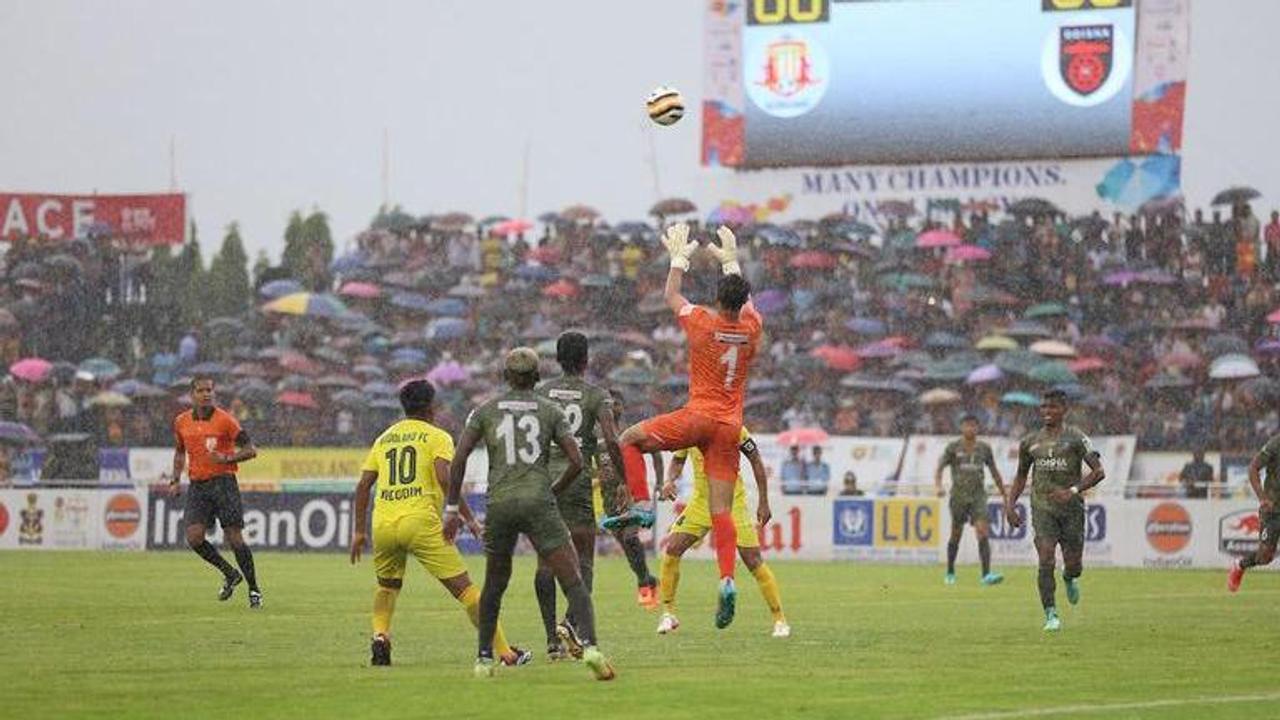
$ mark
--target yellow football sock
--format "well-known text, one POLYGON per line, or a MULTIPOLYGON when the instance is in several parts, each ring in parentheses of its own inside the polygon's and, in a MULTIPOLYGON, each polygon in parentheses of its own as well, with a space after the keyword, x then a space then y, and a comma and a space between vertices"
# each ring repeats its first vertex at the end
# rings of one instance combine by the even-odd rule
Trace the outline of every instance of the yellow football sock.
POLYGON ((775 622, 784 621, 785 617, 782 610, 779 588, 775 577, 768 565, 762 562, 752 572, 758 584, 763 597, 770 610, 775 622))
POLYGON ((660 568, 660 595, 664 611, 675 614, 675 598, 680 576, 680 558, 664 552, 661 559, 660 568))
POLYGON ((391 621, 399 591, 399 589, 385 587, 378 585, 375 590, 373 608, 372 625, 374 634, 389 635, 391 621))
MULTIPOLYGON (((481 591, 474 585, 470 585, 457 599, 464 607, 473 626, 479 628, 479 607, 481 591)), ((499 622, 496 626, 493 642, 493 648, 496 657, 501 658, 512 651, 506 640, 502 627, 499 622)))

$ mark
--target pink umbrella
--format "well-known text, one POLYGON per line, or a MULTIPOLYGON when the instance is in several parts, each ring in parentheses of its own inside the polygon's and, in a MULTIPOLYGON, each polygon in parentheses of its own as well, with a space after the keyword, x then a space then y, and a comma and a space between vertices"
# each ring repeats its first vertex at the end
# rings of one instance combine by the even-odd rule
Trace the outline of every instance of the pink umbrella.
POLYGON ((346 297, 351 297, 363 299, 373 299, 381 296, 382 292, 380 287, 372 283, 358 282, 346 282, 339 290, 339 294, 346 297))
POLYGON ((929 248, 952 247, 962 245, 962 239, 950 231, 944 230, 932 230, 919 235, 916 240, 916 247, 921 248, 929 248))
POLYGON ((991 258, 991 252, 979 246, 973 245, 960 245, 949 248, 946 254, 946 261, 954 263, 976 261, 985 261, 991 258))
POLYGON ((822 445, 828 441, 829 436, 825 430, 815 427, 813 428, 794 428, 783 432, 778 435, 777 442, 782 446, 801 445, 822 445))
POLYGON ((560 257, 559 252, 549 246, 543 246, 531 249, 527 255, 526 261, 537 262, 546 265, 553 265, 559 262, 560 257))
POLYGON ((562 299, 567 299, 575 297, 579 294, 579 289, 577 285, 565 279, 561 279, 543 289, 544 296, 562 299))
POLYGON ((805 251, 792 256, 788 264, 793 268, 804 269, 830 269, 835 267, 837 263, 835 257, 828 253, 820 251, 805 251))
POLYGON ((42 382, 50 373, 52 366, 50 362, 41 358, 32 357, 20 360, 11 365, 9 369, 10 374, 19 379, 34 383, 42 382))
POLYGON ((1068 363, 1069 370, 1078 374, 1105 369, 1110 366, 1104 359, 1090 356, 1079 358, 1068 363))
POLYGON ((533 224, 526 220, 520 219, 513 219, 499 223, 492 228, 493 232, 501 235, 508 236, 523 233, 533 228, 533 224))
POLYGON ((846 372, 854 372, 861 364, 861 359, 856 349, 846 346, 825 345, 812 349, 810 355, 822 359, 830 369, 846 372))
POLYGON ((289 351, 283 354, 279 359, 279 365, 283 368, 293 373, 305 375, 316 376, 322 372, 322 368, 316 363, 306 356, 296 352, 289 351))
POLYGON ((1267 322, 1271 324, 1280 324, 1280 307, 1270 313, 1266 317, 1267 322))
POLYGON ((283 392, 277 398, 277 403, 281 405, 314 410, 319 408, 319 406, 310 394, 301 392, 283 392))
POLYGON ((1192 352, 1172 352, 1159 359, 1159 365, 1167 367, 1173 367, 1187 369, 1192 369, 1201 366, 1204 362, 1203 357, 1196 353, 1192 352))
POLYGON ((426 379, 434 384, 438 386, 466 382, 470 377, 469 372, 454 360, 449 360, 438 365, 428 372, 426 379))

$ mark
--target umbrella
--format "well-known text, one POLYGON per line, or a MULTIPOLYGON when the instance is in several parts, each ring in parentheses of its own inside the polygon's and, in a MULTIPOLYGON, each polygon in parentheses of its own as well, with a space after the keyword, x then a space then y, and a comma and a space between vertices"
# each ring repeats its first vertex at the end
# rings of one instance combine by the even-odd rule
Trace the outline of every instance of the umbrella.
POLYGON ((1028 349, 1033 352, 1045 356, 1059 358, 1071 358, 1076 357, 1077 353, 1076 349, 1067 343, 1055 340, 1041 340, 1031 344, 1028 349))
POLYGON ((1238 354, 1226 354, 1214 360, 1209 369, 1209 377, 1213 379, 1236 379, 1256 377, 1261 374, 1256 362, 1246 355, 1238 354))
POLYGON ((461 283, 450 288, 447 292, 447 296, 458 298, 478 298, 487 296, 490 292, 484 288, 468 283, 461 283))
POLYGON ((1176 389, 1189 387, 1194 384, 1191 379, 1183 376, 1164 372, 1155 375, 1144 384, 1145 389, 1156 390, 1176 389))
POLYGON ((419 293, 409 292, 399 292, 391 297, 391 305, 398 308, 415 312, 427 312, 431 302, 429 298, 419 293))
POLYGON ((753 231, 754 235, 764 240, 767 244, 788 247, 801 247, 804 243, 800 235, 793 230, 769 224, 763 224, 755 227, 753 231))
POLYGON ((274 398, 276 392, 271 386, 260 380, 252 379, 242 385, 236 390, 235 395, 244 400, 251 402, 267 402, 274 398))
POLYGON ((262 307, 263 311, 300 316, 326 318, 335 318, 347 315, 349 311, 342 302, 332 295, 298 292, 281 297, 266 304, 262 307))
POLYGON ((432 315, 443 317, 465 317, 468 313, 468 306, 466 302, 457 298, 447 297, 430 301, 425 307, 425 311, 432 315))
POLYGON ((902 348, 896 343, 889 343, 884 340, 880 340, 857 348, 856 352, 862 358, 866 359, 895 357, 902 352, 902 348))
POLYGON ((357 389, 361 387, 361 384, 353 378, 341 375, 327 375, 316 380, 314 384, 315 386, 328 389, 336 388, 345 389, 357 389))
POLYGON ((149 398, 168 397, 168 392, 161 388, 133 379, 129 379, 115 383, 111 388, 111 390, 130 398, 149 398))
POLYGON ((1004 372, 995 364, 985 364, 971 371, 965 379, 965 383, 971 385, 983 384, 1002 380, 1005 376, 1004 372))
POLYGON ((366 398, 362 393, 356 390, 343 390, 333 393, 330 397, 330 401, 334 404, 344 407, 351 408, 357 408, 364 405, 366 398))
POLYGON ((1221 191, 1215 195, 1211 203, 1213 205, 1233 205, 1240 202, 1245 202, 1260 197, 1262 194, 1253 188, 1245 186, 1234 186, 1221 191))
POLYGON ((1078 382, 1078 378, 1063 361, 1049 361, 1036 366, 1029 371, 1028 377, 1033 380, 1050 385, 1078 382))
POLYGON ((657 235, 656 231, 646 223, 637 221, 620 222, 614 226, 613 231, 624 238, 639 240, 649 240, 656 239, 657 235))
POLYGON ((364 254, 357 251, 345 254, 337 258, 331 263, 330 268, 332 272, 340 274, 347 274, 362 267, 367 259, 364 254))
POLYGON ((243 321, 237 318, 229 317, 219 317, 210 320, 204 324, 204 328, 207 332, 217 334, 225 333, 230 334, 236 334, 245 330, 245 325, 243 321))
POLYGON ((875 336, 883 335, 887 330, 885 323, 877 319, 861 317, 855 317, 845 322, 845 328, 856 334, 862 335, 875 336))
POLYGON ((1033 407, 1039 405, 1039 400, 1032 394, 1025 392, 1010 392, 1003 395, 1000 400, 1001 403, 1006 404, 1026 406, 1033 407))
POLYGON ((612 278, 606 274, 594 273, 581 277, 578 282, 579 286, 588 288, 601 289, 612 287, 614 283, 612 278))
POLYGON ((951 403, 958 401, 961 397, 959 392, 948 388, 934 388, 920 395, 917 399, 920 404, 925 405, 939 405, 951 403))
POLYGON ((950 231, 938 229, 925 232, 918 236, 915 240, 916 247, 924 249, 939 248, 949 248, 962 245, 962 239, 950 231))
POLYGON ((990 251, 979 246, 973 245, 959 245, 948 249, 945 258, 946 262, 955 263, 985 261, 990 259, 992 255, 990 251))
MULTIPOLYGON (((1175 215, 1182 211, 1185 205, 1184 198, 1178 195, 1170 195, 1163 197, 1155 198, 1143 203, 1138 209, 1138 214, 1143 215, 1175 215)), ((1102 221, 1105 226, 1106 221, 1102 221)))
POLYGON ((521 234, 533 228, 533 224, 527 220, 519 219, 512 219, 495 224, 491 229, 491 231, 500 235, 507 236, 521 234))
POLYGON ((425 378, 438 387, 465 382, 470 379, 470 373, 456 361, 451 360, 440 364, 430 370, 425 378))
POLYGON ((437 318, 428 323, 425 335, 428 340, 452 340, 465 337, 471 334, 470 324, 465 320, 457 318, 437 318))
POLYGON ((1221 333, 1210 336, 1205 342, 1204 349, 1206 354, 1215 358, 1225 355, 1232 354, 1247 355, 1249 348, 1247 341, 1237 335, 1229 333, 1221 333))
POLYGON ((852 389, 871 392, 888 392, 909 395, 916 395, 916 387, 910 383, 899 379, 862 375, 858 374, 852 374, 841 379, 840 386, 852 389))
POLYGON ((1013 322, 1004 332, 1008 337, 1051 337, 1052 333, 1048 327, 1040 323, 1026 320, 1013 322))
POLYGON ((398 390, 395 386, 385 382, 378 381, 367 383, 360 389, 364 394, 372 396, 393 396, 397 394, 398 390))
POLYGON ((29 426, 18 422, 0 421, 0 444, 17 446, 38 445, 43 441, 29 426))
POLYGON ((279 357, 278 363, 280 367, 292 373, 313 376, 319 375, 322 369, 319 365, 301 353, 291 351, 287 351, 279 357))
POLYGON ((650 208, 649 214, 662 217, 692 213, 698 212, 695 204, 689 200, 682 198, 668 198, 659 201, 650 208))
POLYGON ((1044 363, 1043 357, 1028 350, 1017 349, 999 353, 994 359, 994 363, 1004 372, 1024 376, 1029 375, 1032 369, 1044 363))
POLYGON ((380 380, 385 379, 387 375, 385 370, 374 364, 361 364, 354 366, 351 370, 352 374, 366 381, 376 379, 380 380))
POLYGON ((1078 374, 1096 371, 1105 369, 1110 366, 1104 359, 1090 356, 1077 359, 1068 363, 1068 368, 1073 372, 1078 374))
POLYGON ((777 289, 768 289, 758 293, 754 294, 752 298, 752 302, 756 309, 763 314, 768 315, 775 314, 785 309, 790 303, 789 297, 785 291, 777 289))
POLYGON ((206 361, 192 366, 185 371, 192 376, 204 375, 219 376, 226 375, 229 371, 228 367, 220 363, 211 361, 206 361))
POLYGON ((1280 381, 1266 377, 1256 377, 1241 383, 1240 390, 1246 393, 1258 402, 1269 402, 1280 399, 1280 381))
POLYGON ((789 267, 800 269, 830 269, 836 267, 837 263, 836 258, 832 255, 826 252, 818 251, 806 251, 795 254, 791 257, 788 263, 789 267))
POLYGON ((1007 292, 986 286, 978 286, 968 293, 970 301, 979 306, 1005 307, 1016 306, 1022 302, 1017 297, 1007 292))
POLYGON ((96 407, 117 408, 126 407, 132 405, 131 399, 122 393, 111 391, 104 391, 93 396, 89 401, 89 405, 96 407))
POLYGON ((290 392, 283 392, 278 395, 276 399, 277 403, 283 406, 313 410, 319 410, 319 405, 311 394, 303 392, 292 391, 290 392))
POLYGON ((267 282, 258 288, 258 293, 261 297, 272 300, 304 291, 303 286, 295 280, 291 279, 280 279, 267 282))
POLYGON ((474 218, 466 212, 454 211, 445 214, 439 217, 434 219, 433 224, 438 225, 443 228, 448 229, 460 229, 474 222, 474 218))
POLYGON ((363 299, 372 299, 382 296, 382 290, 378 285, 365 282, 345 282, 339 290, 337 294, 347 297, 363 299))
POLYGON ((1280 308, 1278 308, 1269 313, 1266 317, 1266 321, 1271 324, 1280 324, 1280 308))
POLYGON ((1195 368, 1200 366, 1204 363, 1204 359, 1199 355, 1193 352, 1172 352, 1158 359, 1159 364, 1164 367, 1187 369, 1195 368))
POLYGON ((543 288, 542 295, 565 300, 577 297, 580 291, 576 284, 566 279, 561 279, 543 288))
POLYGON ((776 439, 777 444, 782 446, 811 445, 823 445, 829 441, 829 434, 820 427, 803 427, 801 428, 794 428, 781 432, 776 439))
POLYGON ((822 224, 827 233, 850 240, 863 239, 876 234, 876 229, 868 224, 847 218, 847 216, 838 216, 842 219, 830 222, 824 220, 822 224))
POLYGON ((559 277, 559 271, 548 266, 534 263, 528 263, 521 266, 515 270, 515 276, 520 279, 532 282, 547 282, 555 279, 559 277))
POLYGON ((968 348, 971 344, 969 340, 961 336, 954 333, 943 331, 936 331, 929 334, 925 339, 923 345, 925 348, 933 350, 968 348))
POLYGON ((918 273, 900 272, 892 272, 880 275, 877 280, 878 284, 882 287, 893 289, 921 289, 934 288, 937 284, 933 278, 918 273))
POLYGON ((574 222, 585 221, 590 221, 599 217, 600 213, 595 209, 588 206, 579 204, 571 206, 565 209, 560 213, 560 217, 566 220, 574 222))
POLYGON ((78 371, 90 373, 96 378, 109 380, 119 376, 121 373, 121 368, 113 361, 109 359, 100 357, 96 357, 82 361, 78 367, 78 371))
POLYGON ((1042 198, 1032 197, 1028 197, 1017 201, 1011 204, 1007 209, 1008 212, 1015 215, 1048 215, 1059 214, 1061 211, 1056 205, 1049 201, 1042 198))
POLYGON ((1017 341, 1007 336, 995 335, 989 335, 982 338, 976 343, 975 348, 982 351, 993 351, 1014 350, 1019 348, 1017 341))
POLYGON ((861 359, 856 349, 846 346, 824 345, 813 349, 809 355, 822 359, 828 368, 844 372, 851 372, 857 369, 861 363, 861 359))
POLYGON ((50 256, 43 260, 43 264, 51 268, 55 268, 70 275, 79 275, 83 273, 83 267, 80 261, 69 255, 60 253, 50 256))
POLYGON ((1046 317, 1060 316, 1068 314, 1066 306, 1058 302, 1043 302, 1029 307, 1024 313, 1024 317, 1030 319, 1036 319, 1046 317))

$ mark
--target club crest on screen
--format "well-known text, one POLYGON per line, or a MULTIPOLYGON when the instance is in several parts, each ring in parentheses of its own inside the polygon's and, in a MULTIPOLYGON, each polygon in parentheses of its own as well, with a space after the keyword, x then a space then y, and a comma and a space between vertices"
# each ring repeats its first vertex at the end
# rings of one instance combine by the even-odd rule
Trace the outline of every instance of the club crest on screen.
POLYGON ((1113 63, 1114 43, 1114 31, 1112 25, 1091 25, 1087 26, 1069 26, 1060 28, 1060 40, 1059 53, 1061 74, 1068 87, 1086 97, 1099 90, 1110 75, 1113 63))
POLYGON ((808 113, 820 102, 829 84, 829 63, 825 50, 813 40, 793 33, 772 34, 759 34, 756 42, 749 44, 744 65, 747 92, 758 108, 775 117, 789 118, 808 113))

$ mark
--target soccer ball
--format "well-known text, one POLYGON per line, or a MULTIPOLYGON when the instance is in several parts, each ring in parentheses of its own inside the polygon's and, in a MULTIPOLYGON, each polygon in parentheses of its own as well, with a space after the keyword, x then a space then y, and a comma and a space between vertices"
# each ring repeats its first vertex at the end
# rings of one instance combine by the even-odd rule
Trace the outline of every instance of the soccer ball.
POLYGON ((646 106, 650 119, 661 125, 668 126, 678 122, 684 115, 684 101, 680 91, 666 86, 659 86, 650 93, 646 101, 646 106))

